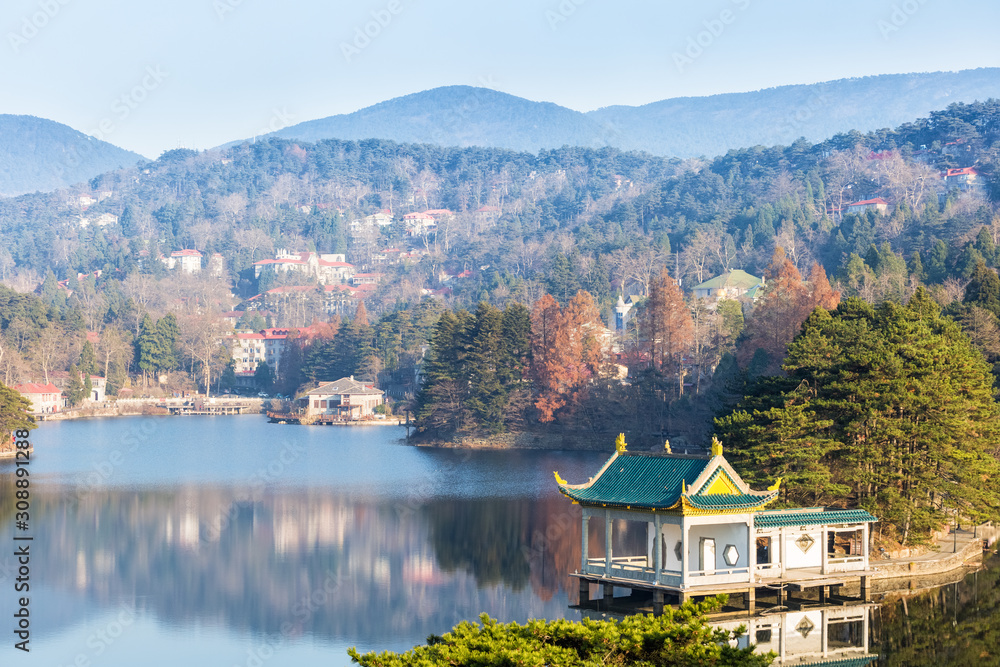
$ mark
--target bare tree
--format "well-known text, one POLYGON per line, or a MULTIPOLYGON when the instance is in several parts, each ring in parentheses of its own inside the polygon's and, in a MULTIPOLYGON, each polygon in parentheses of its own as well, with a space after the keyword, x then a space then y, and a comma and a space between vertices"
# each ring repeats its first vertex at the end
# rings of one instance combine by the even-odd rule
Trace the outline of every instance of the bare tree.
POLYGON ((49 373, 54 370, 58 358, 65 350, 65 332, 55 324, 51 324, 43 330, 31 347, 32 357, 37 366, 42 372, 45 383, 49 383, 49 373))

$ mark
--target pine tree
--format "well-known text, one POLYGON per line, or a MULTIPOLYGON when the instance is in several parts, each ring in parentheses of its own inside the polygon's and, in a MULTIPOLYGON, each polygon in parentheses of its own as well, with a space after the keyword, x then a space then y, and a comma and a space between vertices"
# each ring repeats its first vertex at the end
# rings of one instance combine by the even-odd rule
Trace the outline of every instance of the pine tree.
POLYGON ((93 346, 89 340, 86 340, 81 350, 80 358, 78 364, 81 372, 88 377, 96 374, 98 369, 96 359, 96 354, 93 346))
POLYGON ((14 447, 14 441, 5 437, 19 430, 30 430, 38 427, 30 413, 32 407, 31 401, 23 396, 17 391, 0 382, 0 433, 6 436, 0 439, 0 451, 12 451, 14 447))
POLYGON ((77 365, 73 363, 69 370, 69 383, 67 389, 67 395, 70 405, 75 407, 81 404, 85 399, 89 397, 89 393, 82 380, 80 371, 77 365))
POLYGON ((858 299, 847 299, 832 314, 818 308, 805 322, 782 367, 787 376, 763 377, 733 414, 716 421, 719 432, 734 445, 734 461, 752 478, 761 468, 790 475, 789 499, 798 503, 835 498, 870 509, 905 542, 914 534, 923 535, 945 519, 944 507, 955 508, 976 520, 1000 516, 999 407, 993 397, 993 379, 988 365, 953 320, 941 316, 938 307, 921 287, 905 307, 889 301, 874 307, 858 299))
POLYGON ((1000 278, 995 270, 988 268, 985 262, 980 260, 977 264, 964 293, 963 303, 978 306, 1000 317, 1000 278))

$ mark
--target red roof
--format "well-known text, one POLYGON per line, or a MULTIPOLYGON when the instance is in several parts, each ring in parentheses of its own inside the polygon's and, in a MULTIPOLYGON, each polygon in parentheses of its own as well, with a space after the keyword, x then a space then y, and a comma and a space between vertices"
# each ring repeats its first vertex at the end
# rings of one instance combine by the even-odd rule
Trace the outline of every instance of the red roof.
POLYGON ((432 216, 425 213, 414 212, 403 215, 404 220, 430 219, 433 220, 432 216))
POLYGON ((32 383, 30 382, 13 386, 12 388, 22 394, 47 394, 51 393, 60 394, 62 391, 51 383, 44 384, 38 383, 32 383))
POLYGON ((848 206, 871 205, 888 205, 888 202, 882 198, 877 198, 859 201, 848 204, 848 206))
POLYGON ((171 252, 171 257, 183 257, 187 256, 196 257, 202 257, 202 253, 194 249, 184 249, 180 250, 171 252))
POLYGON ((967 175, 978 176, 979 174, 977 170, 973 167, 968 167, 964 168, 948 169, 945 174, 945 178, 949 177, 967 175))
POLYGON ((265 337, 259 333, 236 333, 237 338, 247 340, 261 340, 265 337))
POLYGON ((353 264, 348 263, 344 262, 319 260, 319 266, 332 267, 353 267, 353 264))

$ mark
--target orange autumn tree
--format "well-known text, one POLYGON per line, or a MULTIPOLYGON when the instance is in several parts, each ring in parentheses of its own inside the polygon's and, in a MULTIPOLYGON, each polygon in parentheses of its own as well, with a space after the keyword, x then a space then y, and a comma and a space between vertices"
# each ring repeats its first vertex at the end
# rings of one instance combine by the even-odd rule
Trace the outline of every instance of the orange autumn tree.
POLYGON ((690 349, 694 336, 694 327, 689 308, 677 283, 665 268, 658 277, 651 282, 649 295, 639 319, 640 336, 645 342, 653 369, 664 374, 676 374, 678 385, 678 395, 683 395, 683 371, 682 356, 690 349))
POLYGON ((558 413, 569 416, 586 396, 590 380, 600 373, 602 366, 606 361, 606 353, 598 336, 603 327, 599 312, 592 296, 587 291, 579 291, 563 309, 551 295, 546 294, 534 304, 531 316, 532 326, 531 337, 532 359, 530 372, 536 391, 535 407, 539 410, 539 420, 544 423, 555 421, 558 413))
POLYGON ((804 281, 800 273, 786 256, 783 248, 777 247, 773 255, 771 262, 765 273, 766 285, 763 299, 755 307, 747 329, 750 333, 747 342, 741 348, 742 352, 741 361, 745 363, 760 349, 767 353, 771 370, 775 369, 785 357, 788 345, 799 331, 803 323, 817 306, 829 310, 836 308, 840 301, 840 292, 832 289, 823 267, 814 262, 811 268, 808 281, 804 281))

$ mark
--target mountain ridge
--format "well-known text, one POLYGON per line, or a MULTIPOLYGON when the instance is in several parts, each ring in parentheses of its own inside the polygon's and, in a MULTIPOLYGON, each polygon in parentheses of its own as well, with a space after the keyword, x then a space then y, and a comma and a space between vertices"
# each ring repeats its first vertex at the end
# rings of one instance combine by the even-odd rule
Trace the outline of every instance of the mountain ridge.
POLYGON ((57 121, 26 115, 0 114, 0 196, 14 196, 39 191, 51 191, 87 180, 104 173, 146 160, 143 156, 89 136, 57 121))
POLYGON ((464 147, 475 145, 533 152, 569 145, 608 146, 679 158, 725 154, 728 150, 757 145, 790 144, 801 136, 814 143, 851 130, 863 132, 893 127, 956 102, 982 101, 1000 95, 1000 67, 957 71, 875 75, 804 84, 790 84, 752 91, 669 98, 640 105, 610 105, 582 113, 551 102, 539 102, 487 88, 461 85, 444 86, 385 100, 353 112, 310 120, 273 132, 273 136, 310 142, 330 138, 353 140, 376 138, 408 143, 429 143, 464 147))

